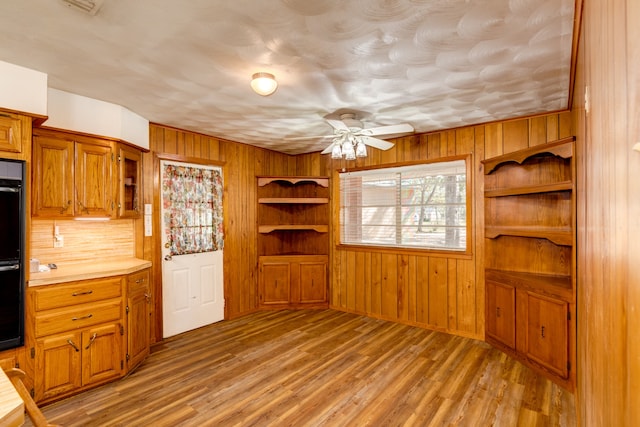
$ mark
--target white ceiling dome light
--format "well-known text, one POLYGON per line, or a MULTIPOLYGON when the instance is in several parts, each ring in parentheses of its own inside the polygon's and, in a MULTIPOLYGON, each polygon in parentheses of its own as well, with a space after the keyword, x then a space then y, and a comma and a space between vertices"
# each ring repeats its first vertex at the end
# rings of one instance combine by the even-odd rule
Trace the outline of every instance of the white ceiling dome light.
POLYGON ((274 75, 269 73, 263 72, 259 72, 253 74, 251 82, 251 86, 254 91, 258 94, 262 96, 268 96, 275 92, 278 85, 274 75))

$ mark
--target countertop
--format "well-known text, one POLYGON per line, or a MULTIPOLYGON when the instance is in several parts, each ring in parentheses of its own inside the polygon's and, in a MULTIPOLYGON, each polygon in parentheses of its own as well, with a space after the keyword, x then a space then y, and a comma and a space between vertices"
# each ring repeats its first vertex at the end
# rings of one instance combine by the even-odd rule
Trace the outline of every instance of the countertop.
POLYGON ((9 379, 0 367, 0 425, 5 426, 21 426, 24 422, 24 404, 20 396, 9 379))
POLYGON ((100 260, 95 262, 58 265, 58 268, 47 272, 42 272, 30 273, 30 279, 27 285, 34 286, 47 285, 66 282, 115 276, 129 274, 151 267, 151 261, 135 258, 118 258, 120 259, 100 260))

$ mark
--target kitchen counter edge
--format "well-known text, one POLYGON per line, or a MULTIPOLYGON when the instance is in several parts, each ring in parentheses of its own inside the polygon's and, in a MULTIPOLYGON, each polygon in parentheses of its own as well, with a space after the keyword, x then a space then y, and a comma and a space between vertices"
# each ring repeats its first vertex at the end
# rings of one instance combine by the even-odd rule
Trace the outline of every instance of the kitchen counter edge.
POLYGON ((55 284, 75 281, 109 277, 130 274, 151 267, 153 262, 136 258, 125 258, 96 263, 84 263, 59 265, 58 268, 47 272, 30 273, 29 287, 55 284))

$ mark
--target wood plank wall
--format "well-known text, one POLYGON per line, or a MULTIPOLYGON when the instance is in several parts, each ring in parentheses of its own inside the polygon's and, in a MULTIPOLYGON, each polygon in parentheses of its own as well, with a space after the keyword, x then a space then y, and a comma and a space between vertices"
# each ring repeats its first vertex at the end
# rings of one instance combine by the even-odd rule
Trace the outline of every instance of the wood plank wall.
MULTIPOLYGON (((455 155, 472 154, 473 174, 471 181, 473 219, 472 230, 473 235, 472 254, 455 256, 438 253, 429 254, 341 248, 331 245, 330 262, 330 284, 331 308, 444 331, 463 336, 484 339, 484 327, 483 188, 482 159, 553 141, 573 135, 572 117, 569 111, 541 116, 500 122, 396 139, 394 148, 387 151, 370 150, 369 156, 352 162, 331 160, 330 156, 321 156, 317 153, 296 156, 297 174, 306 175, 322 174, 332 176, 335 171, 344 168, 370 166, 440 158, 455 155)), ((334 222, 331 234, 339 227, 334 222)), ((332 200, 332 207, 336 209, 336 200, 332 200)), ((331 185, 337 184, 333 178, 331 185)))
POLYGON ((159 257, 159 163, 158 156, 174 155, 186 161, 208 161, 223 162, 225 237, 224 260, 224 280, 226 304, 225 313, 226 318, 233 318, 256 310, 257 304, 256 200, 255 192, 257 175, 280 174, 295 174, 295 157, 239 143, 227 141, 191 132, 155 124, 150 124, 150 152, 143 155, 144 195, 144 203, 153 205, 154 228, 152 237, 142 237, 143 246, 142 257, 153 261, 154 305, 153 337, 158 341, 162 339, 162 299, 161 261, 159 257))
POLYGON ((640 183, 640 153, 632 150, 633 145, 640 141, 640 29, 640 3, 636 0, 585 0, 578 59, 573 110, 575 115, 577 145, 579 149, 578 216, 578 376, 577 384, 578 412, 580 424, 587 426, 640 426, 640 341, 637 334, 640 329, 640 183), (588 110, 585 95, 587 88, 589 93, 588 110))

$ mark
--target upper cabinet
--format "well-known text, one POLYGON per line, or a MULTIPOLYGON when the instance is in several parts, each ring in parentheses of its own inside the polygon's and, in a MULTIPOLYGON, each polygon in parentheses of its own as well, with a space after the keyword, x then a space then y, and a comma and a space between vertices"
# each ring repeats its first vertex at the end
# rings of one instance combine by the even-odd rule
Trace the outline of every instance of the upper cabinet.
POLYGON ((118 216, 122 218, 136 218, 140 216, 141 196, 142 187, 141 183, 142 155, 139 150, 123 144, 119 144, 118 149, 118 166, 119 170, 117 187, 118 191, 118 216))
POLYGON ((35 129, 33 140, 33 184, 32 217, 47 218, 90 217, 126 218, 136 218, 140 216, 141 196, 141 167, 142 156, 140 150, 124 144, 105 139, 46 129, 35 129))
POLYGON ((486 318, 486 340, 569 389, 575 388, 575 365, 576 244, 574 138, 562 140, 483 160, 484 170, 486 318))
POLYGON ((23 138, 23 125, 26 121, 28 126, 31 126, 31 120, 23 116, 15 114, 0 112, 0 151, 18 153, 22 152, 23 138))
POLYGON ((114 165, 113 142, 100 139, 53 131, 35 129, 33 141, 33 184, 32 217, 113 217, 115 213, 113 178, 114 165))

